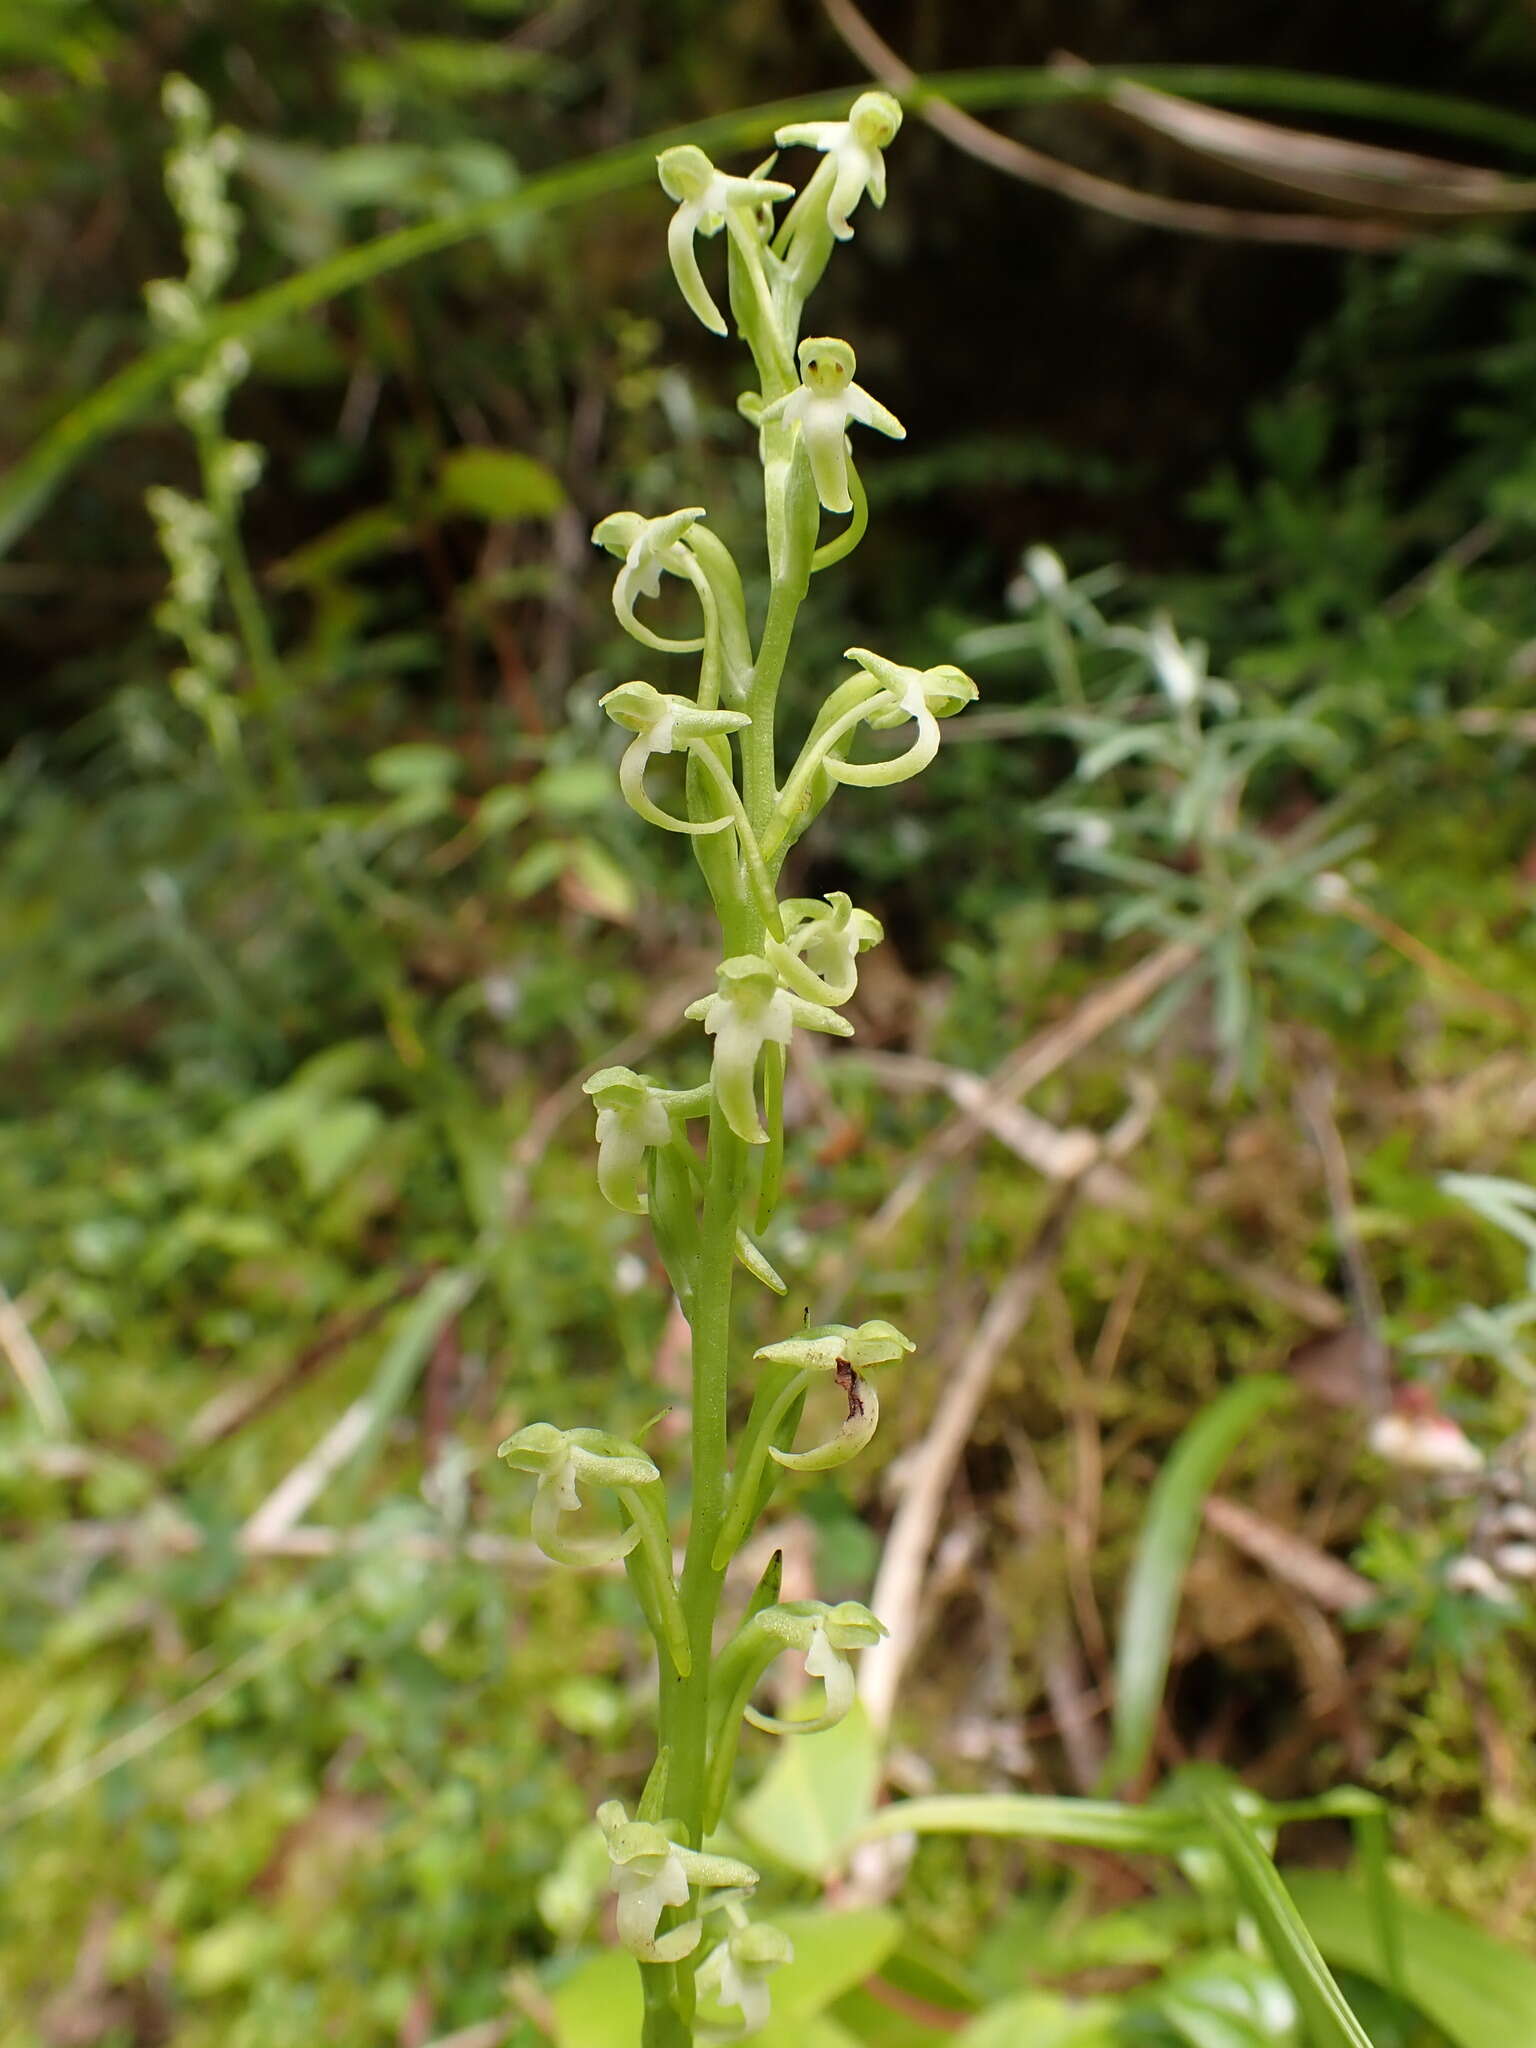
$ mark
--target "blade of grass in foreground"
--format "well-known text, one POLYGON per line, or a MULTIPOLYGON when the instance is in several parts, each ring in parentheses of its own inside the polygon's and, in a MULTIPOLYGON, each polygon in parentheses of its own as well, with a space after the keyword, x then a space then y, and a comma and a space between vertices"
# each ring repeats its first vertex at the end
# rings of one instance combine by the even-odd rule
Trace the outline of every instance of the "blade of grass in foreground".
POLYGON ((1269 1956, 1296 2000, 1310 2048, 1372 2048, 1372 2043, 1350 2008, 1301 1915, 1252 1826, 1225 1792, 1211 1788, 1198 1794, 1197 1808, 1224 1860, 1244 1907, 1256 1924, 1269 1956))
POLYGON ((1105 1788, 1120 1788, 1138 1776, 1150 1755, 1168 1672, 1182 1586, 1199 1531, 1205 1500, 1229 1454, 1261 1417, 1291 1395, 1291 1383, 1277 1374, 1240 1381, 1221 1395, 1182 1436, 1160 1472, 1151 1493, 1126 1590, 1117 1644, 1111 1750, 1104 1772, 1105 1788))
MULTIPOLYGON (((1395 1907, 1401 1946, 1402 1995, 1460 2048, 1501 2048, 1536 2041, 1536 1961, 1451 1914, 1408 1902, 1395 1907)), ((1394 1989, 1391 1966, 1377 1935, 1375 1910, 1367 1890, 1349 1878, 1333 1872, 1305 1872, 1290 1880, 1294 1901, 1329 1962, 1394 1989)))

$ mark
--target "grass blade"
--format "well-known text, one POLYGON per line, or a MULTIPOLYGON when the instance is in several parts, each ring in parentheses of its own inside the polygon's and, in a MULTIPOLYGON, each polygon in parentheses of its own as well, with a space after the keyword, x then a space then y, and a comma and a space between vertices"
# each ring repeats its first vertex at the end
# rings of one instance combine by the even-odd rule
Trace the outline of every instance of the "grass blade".
MULTIPOLYGON (((0 480, 0 555, 27 529, 74 467, 98 442, 147 413, 172 380, 193 368, 211 343, 229 336, 247 341, 282 320, 313 309, 331 298, 516 219, 529 219, 650 182, 657 153, 685 141, 713 150, 761 145, 779 125, 842 115, 849 95, 845 88, 725 114, 656 134, 536 176, 517 190, 360 243, 269 288, 224 307, 196 341, 170 343, 137 358, 58 420, 0 480)), ((1108 99, 1116 85, 1141 83, 1197 100, 1267 105, 1438 130, 1536 157, 1536 120, 1455 96, 1398 89, 1370 82, 1267 69, 1153 66, 1114 71, 1013 68, 940 75, 918 81, 908 99, 935 93, 970 109, 1108 99)))
POLYGON ((1141 1773, 1150 1753, 1168 1671, 1182 1585, 1199 1530, 1204 1502, 1229 1454, 1260 1417, 1291 1395, 1291 1383, 1276 1374, 1241 1381, 1221 1395, 1181 1437, 1153 1486, 1126 1590, 1117 1645, 1111 1751, 1104 1773, 1105 1787, 1121 1787, 1141 1773))
POLYGON ((1170 1854, 1203 1836, 1201 1822, 1188 1810, 1175 1807, 1135 1807, 1117 1802, 1041 1795, 957 1794, 908 1799, 885 1806, 859 1827, 854 1840, 861 1842, 901 1834, 976 1834, 1071 1844, 1126 1854, 1170 1854))
POLYGON ((1245 1908, 1258 1927, 1268 1953, 1295 1998, 1311 2048, 1373 2048, 1332 1975, 1306 1923, 1253 1828, 1226 1793, 1209 1788, 1198 1795, 1197 1808, 1221 1854, 1245 1908))
MULTIPOLYGON (((1536 2041, 1536 1961, 1449 1913, 1401 1901, 1395 1909, 1401 1936, 1402 1995, 1460 2048, 1499 2048, 1536 2041)), ((1369 1890, 1334 1872, 1297 1873, 1291 1884, 1294 1900, 1321 1950, 1332 1963, 1393 1989, 1390 1959, 1383 1954, 1369 1890)))

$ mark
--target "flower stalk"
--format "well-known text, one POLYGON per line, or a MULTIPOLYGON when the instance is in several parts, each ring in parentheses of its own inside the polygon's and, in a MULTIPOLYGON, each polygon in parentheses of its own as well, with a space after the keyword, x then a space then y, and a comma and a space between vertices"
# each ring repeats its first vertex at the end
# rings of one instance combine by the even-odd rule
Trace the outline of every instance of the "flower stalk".
POLYGON ((729 1796, 743 1726, 783 1738, 835 1724, 854 1701, 851 1653, 879 1640, 884 1626, 858 1603, 779 1602, 773 1566, 722 1643, 722 1598, 729 1568, 787 1472, 828 1470, 851 1459, 875 1434, 880 1406, 868 1373, 911 1352, 910 1340, 883 1320, 803 1330, 740 1362, 732 1334, 737 1268, 778 1294, 784 1286, 756 1240, 771 1225, 782 1181, 785 1059, 796 1029, 847 1038, 860 954, 882 940, 880 921, 839 892, 824 901, 777 894, 786 856, 842 784, 878 789, 921 772, 940 748, 940 722, 976 695, 959 669, 909 667, 857 646, 782 778, 776 703, 809 579, 860 544, 869 511, 848 438, 853 425, 901 439, 901 422, 855 382, 855 350, 839 337, 800 338, 806 300, 863 201, 885 201, 884 155, 902 116, 889 94, 863 93, 845 121, 783 130, 780 145, 815 149, 821 161, 797 198, 773 159, 744 176, 720 170, 694 145, 664 151, 657 172, 675 208, 666 244, 683 300, 709 333, 724 337, 728 324, 699 254, 723 234, 727 302, 757 375, 739 410, 756 431, 763 474, 769 597, 754 632, 736 560, 698 505, 654 514, 620 510, 598 523, 593 540, 617 559, 612 608, 623 629, 655 658, 698 660, 692 693, 640 678, 608 691, 602 707, 630 736, 618 773, 623 799, 653 827, 688 837, 720 930, 715 989, 686 1007, 710 1054, 708 1085, 680 1091, 618 1066, 592 1075, 600 1190, 618 1210, 646 1218, 692 1334, 690 1481, 682 1571, 675 1577, 661 1469, 643 1450, 603 1431, 532 1423, 508 1438, 501 1455, 535 1477, 534 1536, 553 1559, 577 1566, 623 1561, 658 1649, 658 1761, 635 1821, 614 1801, 599 1809, 617 1896, 617 1935, 642 1968, 646 2048, 689 2048, 700 2025, 713 2041, 759 2027, 769 2013, 772 1971, 791 1956, 784 1936, 746 1913, 758 1873, 707 1848, 729 1796), (752 1699, 770 1664, 793 1651, 823 1700, 808 1719, 767 1712, 752 1699), (794 1447, 806 1395, 818 1384, 834 1389, 847 1412, 827 1441, 794 1447), (697 631, 663 632, 657 619, 667 577, 691 590, 697 631), (903 751, 855 758, 859 735, 904 727, 903 751), (730 1416, 750 1386, 754 1399, 732 1446, 730 1416), (619 1525, 586 1526, 611 1497, 619 1525), (690 1126, 706 1123, 701 1153, 690 1126))

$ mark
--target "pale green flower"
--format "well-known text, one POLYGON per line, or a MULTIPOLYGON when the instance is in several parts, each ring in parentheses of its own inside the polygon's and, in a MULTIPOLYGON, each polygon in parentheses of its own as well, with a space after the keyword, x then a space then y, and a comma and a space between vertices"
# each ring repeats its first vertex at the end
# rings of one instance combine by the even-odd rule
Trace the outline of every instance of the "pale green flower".
POLYGON ((886 196, 886 176, 882 152, 897 135, 903 120, 901 105, 887 92, 876 90, 863 93, 855 101, 845 121, 792 124, 776 131, 775 142, 782 147, 804 145, 831 157, 835 167, 827 203, 827 219, 837 240, 847 241, 853 233, 849 217, 867 191, 874 207, 883 207, 886 196))
POLYGON ((682 819, 659 809, 644 790, 644 774, 651 757, 685 749, 693 742, 748 728, 751 716, 742 712, 701 708, 690 698, 658 692, 651 684, 637 680, 617 686, 598 701, 611 719, 636 735, 620 761, 619 781, 624 798, 641 817, 665 830, 699 836, 728 830, 736 820, 730 814, 701 823, 682 819))
POLYGON ((858 984, 857 956, 883 939, 883 927, 871 913, 854 907, 845 892, 834 891, 825 899, 785 899, 780 906, 785 935, 783 941, 767 939, 764 951, 788 989, 808 1000, 835 1007, 849 1002, 858 984))
POLYGON ((580 1486, 595 1486, 620 1492, 621 1496, 660 1482, 660 1472, 652 1460, 634 1445, 603 1431, 588 1429, 561 1430, 546 1422, 528 1424, 500 1444, 497 1454, 513 1468, 534 1474, 538 1479, 532 1515, 532 1534, 539 1548, 554 1562, 579 1567, 609 1564, 627 1556, 643 1538, 638 1509, 632 1509, 631 1525, 620 1535, 580 1540, 564 1536, 560 1519, 582 1508, 580 1486))
POLYGON ((803 998, 782 987, 774 968, 760 955, 743 955, 728 959, 717 968, 717 992, 692 1003, 684 1013, 689 1019, 702 1022, 706 1033, 715 1039, 711 1083, 727 1123, 737 1136, 751 1144, 766 1144, 769 1135, 759 1117, 756 1098, 756 1069, 764 1044, 788 1045, 796 1025, 834 1035, 852 1036, 852 1028, 834 1010, 803 998))
POLYGON ((756 1869, 736 1859, 700 1853, 671 1840, 667 1824, 629 1819, 623 1804, 610 1800, 598 1808, 596 1818, 604 1837, 610 1861, 610 1887, 617 1895, 616 1921, 619 1940, 627 1951, 646 1963, 674 1963, 693 1953, 702 1935, 702 1921, 694 1918, 658 1936, 657 1929, 663 1910, 688 1905, 691 1889, 753 1890, 760 1879, 756 1869))
POLYGON ((665 193, 679 203, 668 230, 668 251, 674 275, 687 304, 709 331, 725 337, 728 327, 705 284, 698 265, 695 237, 700 234, 711 238, 725 226, 732 211, 753 214, 761 207, 793 196, 793 186, 760 176, 740 177, 719 171, 697 145, 683 144, 664 151, 657 157, 658 175, 665 193))
POLYGON ((862 764, 854 763, 830 753, 825 762, 826 772, 834 781, 861 786, 882 786, 915 776, 935 758, 940 742, 938 720, 955 714, 978 696, 976 684, 953 664, 943 664, 921 671, 892 661, 865 648, 851 647, 844 654, 880 685, 880 696, 866 700, 854 723, 863 722, 873 730, 892 729, 909 720, 916 726, 916 736, 907 751, 894 759, 862 764))
POLYGON ((851 345, 830 336, 803 339, 796 352, 803 382, 797 389, 763 407, 757 416, 761 425, 781 420, 799 428, 820 503, 831 512, 843 514, 853 510, 848 481, 847 427, 854 422, 870 427, 893 439, 905 439, 906 430, 900 421, 853 380, 857 364, 851 345))
POLYGON ((664 572, 692 582, 703 597, 708 596, 702 570, 685 540, 691 527, 705 516, 702 507, 689 507, 650 519, 631 509, 608 514, 592 531, 592 541, 623 561, 613 587, 612 600, 616 617, 632 636, 661 652, 690 653, 701 651, 704 639, 675 640, 658 635, 637 617, 634 606, 638 597, 657 598, 664 572))
POLYGON ((774 1639, 778 1647, 802 1651, 806 1675, 822 1680, 826 1694, 822 1713, 808 1719, 785 1720, 764 1714, 749 1704, 743 1709, 749 1724, 766 1732, 796 1734, 819 1732, 840 1722, 852 1707, 856 1694, 856 1680, 847 1653, 870 1647, 889 1633, 883 1624, 861 1603, 849 1600, 832 1607, 817 1601, 784 1603, 764 1610, 749 1624, 755 1633, 774 1639))
POLYGON ((593 1074, 583 1085, 583 1091, 595 1102, 598 1151, 598 1181, 603 1196, 615 1207, 632 1215, 646 1212, 644 1187, 646 1150, 669 1143, 672 1127, 663 1092, 649 1078, 624 1067, 607 1067, 593 1074))
POLYGON ((755 2034, 767 2024, 772 2006, 767 1981, 773 1970, 794 1959, 794 1948, 787 1935, 767 1922, 749 1922, 739 1904, 726 1908, 734 1924, 728 1936, 714 1948, 699 1967, 696 1980, 699 1991, 721 2006, 739 2008, 744 2034, 755 2034))
POLYGON ((754 1357, 766 1363, 792 1367, 803 1373, 832 1372, 847 1399, 847 1414, 836 1436, 803 1452, 787 1451, 770 1444, 769 1455, 782 1466, 799 1471, 825 1471, 849 1462, 872 1438, 879 1426, 879 1398, 873 1383, 863 1376, 870 1368, 895 1362, 916 1347, 890 1322, 874 1318, 856 1327, 833 1325, 808 1329, 789 1339, 759 1348, 754 1357))

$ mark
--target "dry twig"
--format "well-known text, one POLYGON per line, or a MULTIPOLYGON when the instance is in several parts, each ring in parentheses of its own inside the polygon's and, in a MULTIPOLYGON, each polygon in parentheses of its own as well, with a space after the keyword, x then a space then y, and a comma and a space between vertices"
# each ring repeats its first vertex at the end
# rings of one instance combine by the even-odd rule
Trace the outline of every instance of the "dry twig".
MULTIPOLYGON (((962 151, 1024 182, 1093 209, 1142 225, 1206 236, 1269 243, 1364 250, 1386 250, 1402 246, 1411 232, 1397 223, 1256 211, 1174 199, 1129 188, 1052 157, 997 132, 937 95, 923 93, 914 108, 921 118, 962 151)), ((921 83, 917 75, 880 36, 850 0, 821 0, 836 31, 882 85, 899 95, 911 94, 921 83)))

